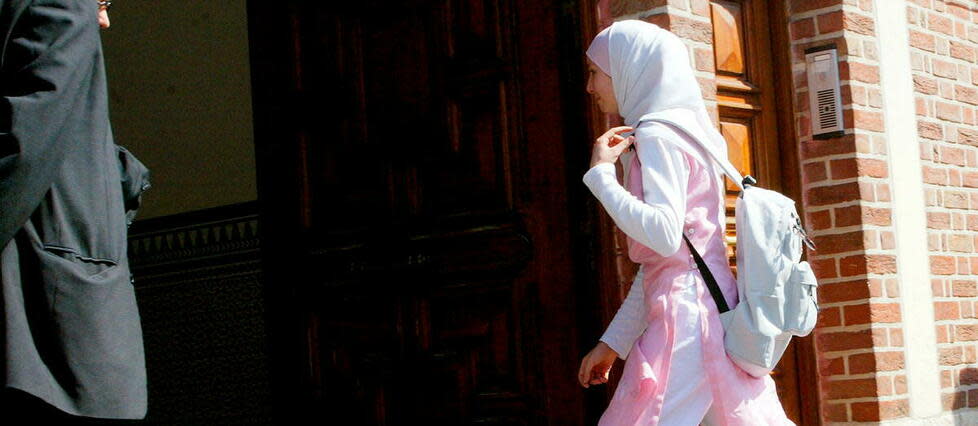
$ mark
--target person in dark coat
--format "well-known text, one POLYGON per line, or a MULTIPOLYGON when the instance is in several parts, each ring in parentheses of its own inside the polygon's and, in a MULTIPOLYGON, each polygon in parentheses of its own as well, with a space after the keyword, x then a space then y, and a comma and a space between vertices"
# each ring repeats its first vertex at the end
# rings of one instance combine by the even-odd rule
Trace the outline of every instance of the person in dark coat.
POLYGON ((0 338, 4 339, 0 352, 4 383, 2 407, 16 409, 10 401, 28 395, 73 416, 114 419, 143 419, 147 410, 146 376, 141 327, 127 259, 127 226, 148 182, 148 170, 130 154, 114 143, 109 121, 106 83, 99 30, 99 16, 106 6, 94 0, 0 0, 0 179, 0 310, 0 338))

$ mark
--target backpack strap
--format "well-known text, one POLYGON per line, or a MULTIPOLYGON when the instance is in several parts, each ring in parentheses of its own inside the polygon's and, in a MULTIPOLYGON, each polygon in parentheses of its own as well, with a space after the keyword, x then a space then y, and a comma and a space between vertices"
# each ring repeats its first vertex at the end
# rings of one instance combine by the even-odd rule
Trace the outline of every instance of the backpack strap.
POLYGON ((719 313, 724 313, 730 310, 721 291, 715 278, 698 252, 686 236, 682 235, 693 256, 699 270, 717 306, 719 313))
POLYGON ((686 134, 700 147, 705 151, 715 164, 719 166, 726 176, 739 187, 742 191, 749 186, 756 185, 756 180, 750 176, 742 176, 736 168, 727 160, 716 153, 713 147, 703 142, 700 137, 679 123, 664 117, 653 117, 639 122, 635 127, 636 129, 649 120, 667 124, 681 131, 686 134))

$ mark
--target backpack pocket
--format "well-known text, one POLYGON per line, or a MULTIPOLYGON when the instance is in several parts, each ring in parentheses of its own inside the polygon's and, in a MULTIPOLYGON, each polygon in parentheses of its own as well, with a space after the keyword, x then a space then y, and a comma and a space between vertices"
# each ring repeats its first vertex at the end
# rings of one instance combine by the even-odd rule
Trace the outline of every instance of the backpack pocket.
POLYGON ((793 265, 791 274, 785 288, 785 318, 784 331, 797 336, 806 336, 813 330, 817 321, 818 310, 817 299, 817 283, 816 278, 808 262, 800 262, 793 265))

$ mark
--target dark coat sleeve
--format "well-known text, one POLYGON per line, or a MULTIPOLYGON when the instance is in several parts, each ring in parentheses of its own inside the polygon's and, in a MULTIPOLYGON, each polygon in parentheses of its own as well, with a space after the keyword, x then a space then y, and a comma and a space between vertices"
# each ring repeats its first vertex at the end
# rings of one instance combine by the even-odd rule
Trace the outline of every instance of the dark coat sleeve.
POLYGON ((0 0, 0 36, 3 36, 0 54, 0 204, 0 247, 4 247, 37 207, 50 187, 67 154, 80 146, 78 137, 71 132, 77 127, 77 120, 91 119, 90 115, 77 113, 75 106, 89 93, 93 71, 96 65, 99 40, 96 1, 52 0, 0 0))
POLYGON ((151 187, 150 180, 150 172, 146 166, 138 160, 135 156, 122 146, 116 145, 119 158, 120 172, 124 205, 125 205, 127 225, 131 225, 142 200, 142 193, 147 189, 151 187))

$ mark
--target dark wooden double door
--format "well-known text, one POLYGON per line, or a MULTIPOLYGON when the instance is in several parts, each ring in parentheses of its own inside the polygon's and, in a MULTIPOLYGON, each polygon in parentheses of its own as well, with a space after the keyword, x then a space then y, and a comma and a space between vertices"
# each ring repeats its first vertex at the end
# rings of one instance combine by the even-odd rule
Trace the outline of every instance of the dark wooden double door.
POLYGON ((582 312, 581 290, 594 285, 586 247, 592 243, 580 177, 586 167, 590 138, 582 66, 580 7, 576 2, 521 2, 513 0, 365 1, 340 2, 251 2, 250 6, 259 175, 268 266, 267 288, 277 353, 280 417, 303 416, 321 424, 414 425, 418 424, 555 425, 585 424, 588 415, 576 374, 581 351, 579 322, 597 327, 598 315, 582 312))
MULTIPOLYGON (((284 423, 308 422, 343 425, 578 425, 595 423, 610 395, 595 389, 584 393, 575 381, 579 359, 597 340, 604 321, 621 301, 607 295, 622 273, 614 266, 610 228, 581 183, 594 126, 584 89, 582 52, 594 2, 559 0, 527 2, 514 0, 286 1, 249 0, 256 138, 268 308, 277 399, 277 416, 284 423)), ((771 85, 770 60, 785 65, 785 35, 767 28, 785 28, 784 16, 760 1, 712 1, 720 124, 737 166, 790 194, 797 186, 797 167, 782 153, 795 151, 778 145, 792 124, 778 115, 777 93, 790 95, 789 88, 771 85)), ((810 348, 788 354, 776 376, 788 413, 807 424, 818 421, 812 407, 801 404, 810 348)))

